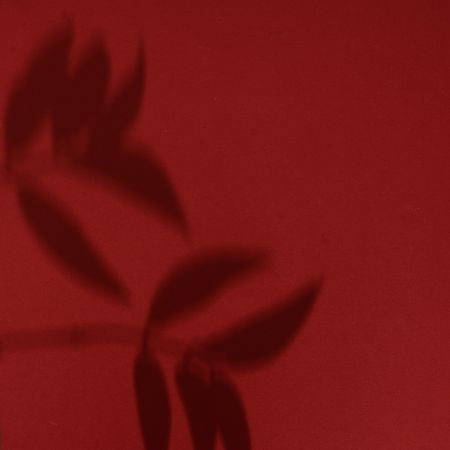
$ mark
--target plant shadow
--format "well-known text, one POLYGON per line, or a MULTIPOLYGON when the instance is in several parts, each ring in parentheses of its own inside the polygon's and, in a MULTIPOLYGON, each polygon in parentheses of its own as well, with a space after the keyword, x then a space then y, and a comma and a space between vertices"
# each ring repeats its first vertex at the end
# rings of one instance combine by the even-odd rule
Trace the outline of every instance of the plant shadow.
POLYGON ((75 35, 73 23, 71 19, 45 35, 11 88, 6 105, 4 133, 6 148, 6 169, 15 182, 20 207, 31 230, 59 266, 75 276, 78 281, 102 290, 123 303, 126 296, 126 290, 98 253, 79 222, 57 201, 39 187, 36 181, 38 174, 31 171, 26 177, 18 176, 15 170, 33 152, 33 143, 46 123, 51 123, 52 152, 57 170, 61 161, 76 174, 87 176, 96 184, 100 183, 115 192, 121 193, 185 236, 189 235, 188 221, 177 192, 165 166, 150 150, 147 144, 136 144, 130 141, 130 130, 139 118, 145 93, 146 67, 144 46, 139 44, 135 62, 110 95, 111 66, 107 47, 101 37, 95 36, 82 51, 78 61, 72 61, 71 52, 75 35))

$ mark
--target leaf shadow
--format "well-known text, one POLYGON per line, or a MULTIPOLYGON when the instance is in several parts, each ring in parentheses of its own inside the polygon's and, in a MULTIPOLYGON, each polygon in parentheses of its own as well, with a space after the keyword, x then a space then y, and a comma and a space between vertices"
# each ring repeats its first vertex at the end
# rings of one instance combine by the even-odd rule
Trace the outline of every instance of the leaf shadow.
POLYGON ((245 320, 218 336, 210 337, 208 341, 199 346, 199 351, 209 360, 230 365, 236 368, 242 368, 253 369, 271 362, 282 353, 285 348, 291 343, 307 320, 319 295, 323 282, 323 276, 319 280, 312 281, 296 290, 285 300, 264 311, 260 312, 245 320))
POLYGON ((146 65, 144 44, 140 42, 135 61, 112 94, 108 95, 111 72, 111 65, 106 44, 99 35, 92 38, 73 67, 70 60, 70 52, 74 38, 74 31, 72 21, 54 30, 46 36, 25 69, 24 76, 17 79, 11 90, 7 104, 5 118, 6 166, 9 171, 15 162, 25 154, 31 141, 48 118, 51 125, 54 156, 63 159, 69 168, 82 169, 96 180, 104 182, 110 188, 121 193, 157 215, 167 223, 176 227, 185 237, 189 237, 189 227, 187 217, 167 171, 163 164, 153 155, 147 145, 129 143, 129 131, 139 117, 144 97, 146 77, 146 65))
POLYGON ((74 70, 67 75, 53 111, 53 132, 56 145, 70 151, 70 138, 81 131, 83 127, 91 126, 97 119, 105 104, 108 84, 111 76, 111 70, 108 52, 104 41, 99 37, 95 37, 86 48, 74 70))
POLYGON ((213 372, 211 383, 211 392, 218 429, 220 433, 225 450, 251 450, 251 441, 249 425, 242 398, 237 388, 230 378, 221 373, 213 372))
POLYGON ((100 113, 89 134, 88 151, 89 155, 102 156, 107 156, 112 154, 119 150, 122 144, 127 131, 137 119, 142 103, 144 94, 146 69, 144 46, 140 43, 136 60, 129 73, 123 78, 112 99, 107 103, 100 113))
POLYGON ((100 255, 85 233, 80 223, 54 198, 35 184, 22 185, 18 190, 19 203, 24 217, 37 240, 58 265, 88 287, 94 288, 108 294, 108 297, 122 304, 126 303, 127 292, 122 284, 100 255))
POLYGON ((175 376, 176 383, 187 420, 191 435, 194 450, 214 450, 219 435, 223 443, 225 450, 251 450, 251 444, 250 431, 247 416, 241 395, 233 382, 225 373, 192 358, 187 356, 176 369, 175 376))
POLYGON ((171 424, 171 413, 168 390, 162 370, 157 360, 153 357, 147 354, 141 353, 136 357, 134 365, 134 381, 135 395, 138 412, 141 431, 146 450, 169 450, 171 424))
POLYGON ((142 145, 130 145, 125 149, 117 153, 104 157, 89 155, 81 160, 79 168, 95 182, 100 182, 123 194, 147 208, 164 220, 175 226, 184 234, 188 235, 188 225, 187 218, 166 169, 150 151, 148 146, 142 145))
POLYGON ((67 69, 69 52, 74 36, 73 24, 69 22, 62 26, 58 27, 47 34, 42 40, 36 52, 31 58, 23 76, 18 78, 12 88, 7 101, 5 116, 5 135, 7 163, 10 164, 12 158, 18 156, 23 153, 25 147, 35 135, 47 115, 51 114, 56 102, 64 87, 67 69))
POLYGON ((193 370, 189 360, 185 360, 175 369, 175 381, 184 411, 187 418, 192 440, 194 450, 214 450, 216 442, 217 426, 216 418, 214 414, 214 407, 210 383, 209 380, 193 370))
POLYGON ((196 311, 212 302, 220 293, 234 283, 264 268, 269 253, 260 249, 238 248, 217 248, 203 251, 192 256, 175 266, 160 284, 153 298, 151 310, 147 322, 160 324, 168 322, 196 311))

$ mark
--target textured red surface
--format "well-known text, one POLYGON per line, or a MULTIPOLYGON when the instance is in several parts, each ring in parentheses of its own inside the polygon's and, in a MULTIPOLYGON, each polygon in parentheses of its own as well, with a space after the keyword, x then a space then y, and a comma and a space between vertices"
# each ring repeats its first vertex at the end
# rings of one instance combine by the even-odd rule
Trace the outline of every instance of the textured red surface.
MULTIPOLYGON (((111 192, 62 174, 46 175, 41 181, 76 214, 93 240, 132 291, 132 308, 112 305, 66 276, 42 251, 23 221, 13 190, 3 184, 0 189, 0 333, 88 323, 115 322, 141 327, 155 285, 173 264, 195 249, 224 244, 258 245, 274 249, 274 266, 224 294, 215 306, 171 330, 173 336, 187 339, 213 332, 271 303, 314 275, 325 273, 324 289, 311 318, 291 347, 271 367, 235 376, 247 409, 255 450, 420 450, 447 450, 450 439, 449 393, 450 193, 450 60, 450 9, 446 1, 303 2, 279 0, 187 1, 100 0, 86 1, 0 1, 0 105, 3 112, 12 82, 20 74, 36 41, 64 17, 74 17, 78 50, 95 31, 105 36, 113 59, 113 84, 134 59, 138 41, 143 38, 149 67, 145 103, 133 135, 150 143, 171 174, 192 227, 192 242, 186 243, 178 234, 111 192)), ((2 446, 3 450, 142 449, 132 384, 133 346, 102 345, 79 349, 61 348, 5 353, 0 361, 2 446)), ((174 410, 172 449, 189 449, 191 444, 185 419, 172 384, 174 410)), ((173 361, 167 359, 165 369, 170 376, 173 361)))

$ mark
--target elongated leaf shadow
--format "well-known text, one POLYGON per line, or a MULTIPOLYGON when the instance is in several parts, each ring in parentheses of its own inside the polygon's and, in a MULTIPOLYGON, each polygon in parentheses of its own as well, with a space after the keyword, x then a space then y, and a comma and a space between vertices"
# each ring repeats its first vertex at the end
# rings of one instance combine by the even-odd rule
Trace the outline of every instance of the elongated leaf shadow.
POLYGON ((246 320, 222 334, 212 338, 200 348, 206 357, 213 360, 217 359, 235 367, 250 368, 271 362, 281 353, 294 338, 310 314, 321 289, 322 279, 303 286, 292 294, 283 302, 246 320))
POLYGON ((241 396, 231 379, 223 374, 213 372, 211 383, 211 393, 216 421, 225 450, 251 450, 251 445, 250 430, 245 410, 241 396))
POLYGON ((98 156, 108 156, 120 149, 127 131, 136 120, 142 104, 144 94, 145 82, 145 55, 143 43, 140 44, 135 64, 131 69, 130 73, 125 76, 111 101, 107 103, 90 131, 88 147, 88 154, 98 156))
POLYGON ((40 243, 61 267, 66 269, 80 281, 89 286, 107 293, 109 297, 121 303, 125 303, 126 290, 93 246, 78 222, 70 213, 53 198, 42 189, 35 184, 28 184, 19 188, 18 195, 23 215, 29 226, 40 243))
POLYGON ((109 323, 100 323, 96 324, 82 324, 70 326, 63 326, 50 329, 24 330, 20 330, 12 332, 0 333, 0 353, 22 352, 38 350, 40 349, 73 347, 74 348, 106 344, 134 346, 139 342, 141 331, 136 327, 121 324, 109 323))
POLYGON ((214 412, 214 405, 211 388, 210 380, 203 377, 199 374, 194 372, 188 361, 184 360, 176 369, 175 376, 176 383, 180 397, 189 425, 194 450, 214 450, 216 442, 217 426, 217 421, 214 412))
POLYGON ((139 354, 135 360, 134 369, 134 381, 135 393, 141 431, 146 450, 169 450, 171 424, 171 414, 168 390, 161 367, 156 359, 150 355, 146 354, 139 354))
POLYGON ((176 369, 175 376, 177 386, 190 429, 194 450, 214 450, 219 435, 226 450, 251 450, 250 432, 247 417, 241 396, 237 388, 230 378, 223 373, 213 368, 198 362, 188 356, 176 369))
POLYGON ((68 73, 61 94, 58 98, 53 113, 53 130, 55 142, 65 150, 70 150, 70 138, 81 131, 83 127, 90 127, 97 119, 105 105, 107 89, 111 74, 110 62, 106 46, 102 39, 98 37, 91 42, 82 55, 80 60, 72 73, 68 73))
POLYGON ((188 231, 188 225, 186 216, 170 179, 164 167, 150 152, 147 146, 143 145, 130 146, 119 153, 113 153, 107 157, 90 155, 80 161, 80 169, 97 182, 101 182, 119 191, 143 205, 163 219, 178 227, 185 235, 188 231))
POLYGON ((44 38, 36 54, 29 64, 24 76, 18 79, 13 87, 7 103, 5 117, 5 137, 7 153, 7 163, 9 164, 12 158, 21 154, 26 146, 34 136, 45 117, 52 112, 56 101, 61 94, 65 83, 69 50, 74 36, 72 24, 68 23, 62 27, 59 27, 44 38))
POLYGON ((231 284, 264 268, 268 254, 260 249, 232 248, 218 248, 207 250, 190 257, 176 266, 160 284, 154 296, 148 322, 161 324, 196 311, 214 300, 224 289, 228 288, 231 284))

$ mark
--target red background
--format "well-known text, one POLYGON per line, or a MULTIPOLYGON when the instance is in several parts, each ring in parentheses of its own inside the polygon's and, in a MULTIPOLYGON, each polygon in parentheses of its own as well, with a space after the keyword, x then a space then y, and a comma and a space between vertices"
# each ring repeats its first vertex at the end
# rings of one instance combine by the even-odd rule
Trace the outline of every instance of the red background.
MULTIPOLYGON (((114 306, 69 278, 44 254, 23 220, 13 190, 2 183, 0 190, 0 294, 0 333, 99 322, 116 322, 140 326, 156 284, 173 264, 196 249, 225 244, 263 245, 274 250, 273 267, 224 294, 214 306, 171 332, 185 339, 215 331, 271 303, 314 275, 325 273, 326 284, 313 315, 292 346, 274 365, 235 377, 247 407, 255 450, 361 450, 447 450, 450 441, 449 390, 450 194, 449 71, 450 11, 447 1, 342 2, 267 0, 71 1, 0 1, 0 105, 3 112, 13 80, 21 73, 37 40, 65 17, 74 17, 78 50, 95 31, 106 37, 113 63, 113 83, 133 61, 139 38, 145 41, 148 70, 146 98, 133 135, 150 143, 169 170, 194 231, 190 243, 123 198, 67 175, 50 174, 41 181, 78 216, 91 238, 132 290, 132 309, 114 306)), ((4 450, 43 449, 142 449, 134 401, 131 371, 135 348, 128 346, 101 345, 82 349, 45 349, 1 355, 1 426, 4 450)), ((173 449, 190 449, 188 429, 174 394, 173 449)))

